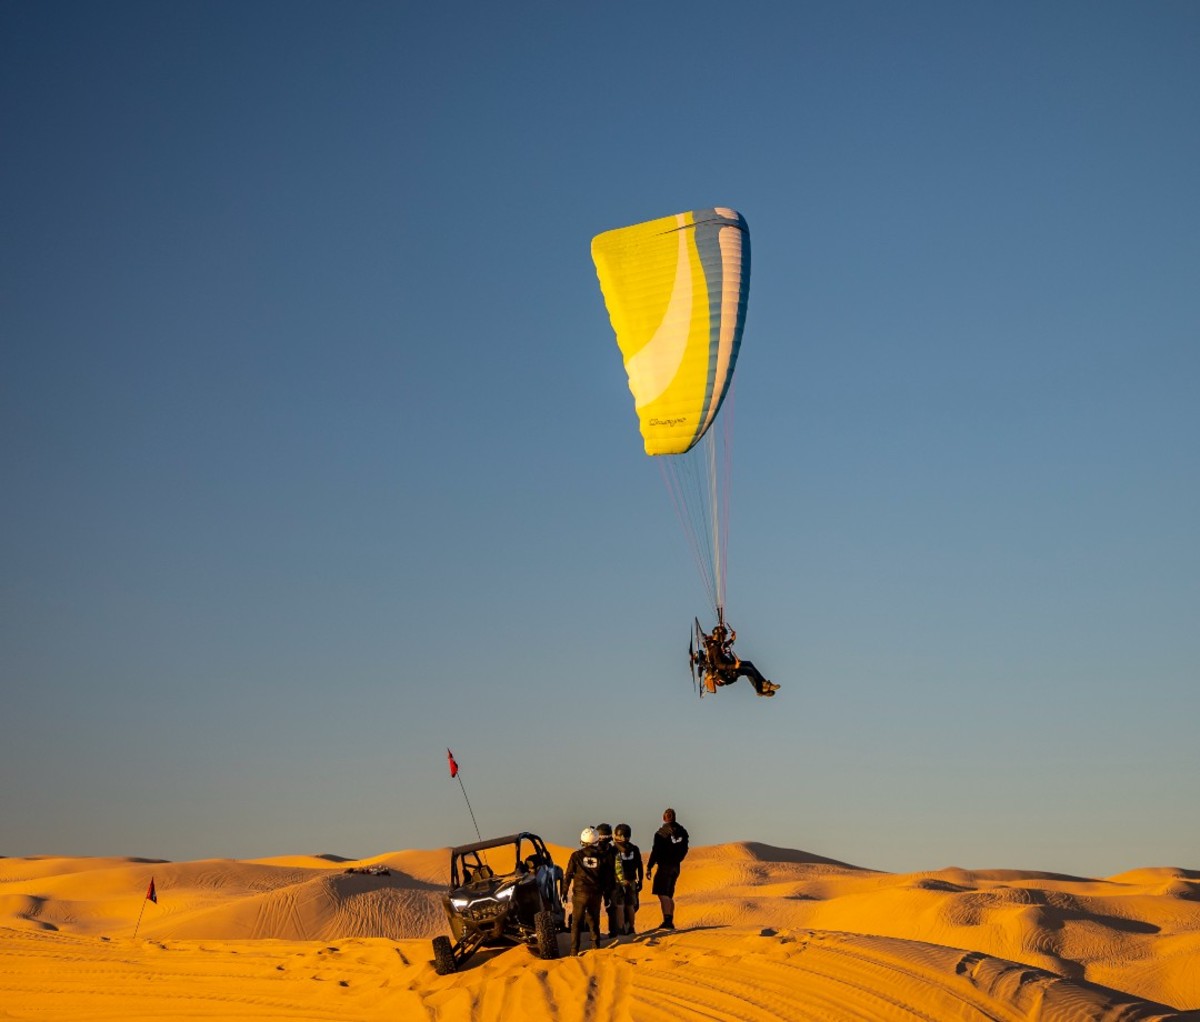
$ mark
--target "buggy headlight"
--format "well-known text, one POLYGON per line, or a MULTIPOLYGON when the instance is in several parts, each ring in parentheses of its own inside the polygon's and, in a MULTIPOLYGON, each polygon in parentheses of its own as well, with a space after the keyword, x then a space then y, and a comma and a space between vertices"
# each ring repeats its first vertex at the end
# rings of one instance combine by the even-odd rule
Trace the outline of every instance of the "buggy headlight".
POLYGON ((499 900, 507 900, 511 899, 516 888, 514 885, 500 890, 496 892, 495 897, 499 900))
POLYGON ((453 908, 460 911, 466 908, 470 903, 470 899, 466 898, 451 898, 450 903, 453 908))

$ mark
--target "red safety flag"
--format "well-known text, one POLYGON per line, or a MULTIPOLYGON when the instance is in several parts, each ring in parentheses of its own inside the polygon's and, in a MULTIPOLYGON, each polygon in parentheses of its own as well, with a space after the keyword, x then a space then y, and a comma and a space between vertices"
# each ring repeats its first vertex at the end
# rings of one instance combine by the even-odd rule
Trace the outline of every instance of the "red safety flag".
POLYGON ((450 775, 453 778, 457 776, 459 769, 458 765, 456 762, 450 749, 448 747, 447 752, 450 775))
POLYGON ((157 904, 157 897, 154 879, 152 877, 146 895, 146 899, 157 904))

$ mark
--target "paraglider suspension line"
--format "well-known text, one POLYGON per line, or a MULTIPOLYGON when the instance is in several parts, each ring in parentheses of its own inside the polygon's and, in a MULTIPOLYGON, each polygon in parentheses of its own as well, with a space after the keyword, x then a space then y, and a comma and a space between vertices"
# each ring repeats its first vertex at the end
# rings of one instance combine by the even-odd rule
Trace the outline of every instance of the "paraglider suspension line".
POLYGON ((720 436, 722 451, 722 467, 718 474, 720 481, 720 501, 718 513, 723 525, 718 541, 718 560, 721 575, 717 593, 718 614, 723 625, 726 590, 726 578, 728 559, 728 543, 730 532, 730 520, 732 477, 732 454, 736 397, 736 377, 730 384, 722 407, 720 436))
POLYGON ((720 602, 716 592, 710 551, 706 551, 703 539, 707 530, 704 520, 705 502, 702 498, 692 460, 688 454, 674 457, 661 457, 656 459, 682 532, 709 597, 715 603, 720 602))
POLYGON ((681 528, 712 606, 718 612, 725 607, 732 468, 732 440, 735 386, 731 385, 723 407, 714 425, 691 451, 684 454, 655 458, 681 528))

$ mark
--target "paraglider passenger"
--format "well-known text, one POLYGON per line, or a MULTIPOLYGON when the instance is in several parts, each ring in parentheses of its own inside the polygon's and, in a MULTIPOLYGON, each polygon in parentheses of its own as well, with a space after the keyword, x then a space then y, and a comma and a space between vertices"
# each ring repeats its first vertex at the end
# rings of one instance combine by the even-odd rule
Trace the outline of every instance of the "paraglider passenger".
POLYGON ((731 684, 743 676, 749 680, 759 696, 773 696, 780 686, 767 680, 751 662, 739 659, 733 649, 733 644, 736 639, 736 630, 726 630, 725 624, 719 623, 713 628, 711 635, 704 635, 705 655, 707 662, 707 679, 711 679, 710 692, 716 687, 731 684))

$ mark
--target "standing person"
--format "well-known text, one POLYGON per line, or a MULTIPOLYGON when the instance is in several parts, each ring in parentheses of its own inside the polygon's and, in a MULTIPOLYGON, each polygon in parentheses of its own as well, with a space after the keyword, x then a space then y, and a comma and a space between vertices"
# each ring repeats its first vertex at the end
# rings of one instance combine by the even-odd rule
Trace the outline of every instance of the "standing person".
MULTIPOLYGON (((619 934, 615 919, 615 908, 613 900, 613 888, 610 887, 602 892, 606 920, 608 939, 614 939, 619 934)), ((610 864, 615 862, 615 853, 613 845, 613 829, 608 823, 601 823, 595 828, 599 837, 598 845, 605 856, 610 860, 610 864)), ((612 877, 615 873, 610 869, 607 874, 612 877)))
POLYGON ((687 855, 689 838, 687 830, 677 822, 675 810, 667 807, 663 814, 663 825, 655 832, 652 850, 646 868, 646 878, 652 880, 652 892, 659 897, 663 915, 661 927, 665 929, 674 929, 674 893, 680 870, 680 864, 687 855), (653 872, 657 864, 658 868, 657 876, 653 872))
POLYGON ((599 914, 603 892, 611 887, 612 860, 599 846, 599 836, 595 828, 589 826, 582 831, 580 837, 581 847, 571 854, 562 881, 562 898, 565 905, 570 892, 572 914, 571 929, 571 954, 580 954, 580 938, 585 919, 591 934, 593 948, 599 948, 601 939, 599 914))
POLYGON ((614 848, 615 882, 613 898, 617 933, 631 935, 635 933, 635 917, 639 904, 639 893, 643 885, 643 861, 639 847, 631 842, 631 829, 628 824, 622 823, 616 826, 614 848))

